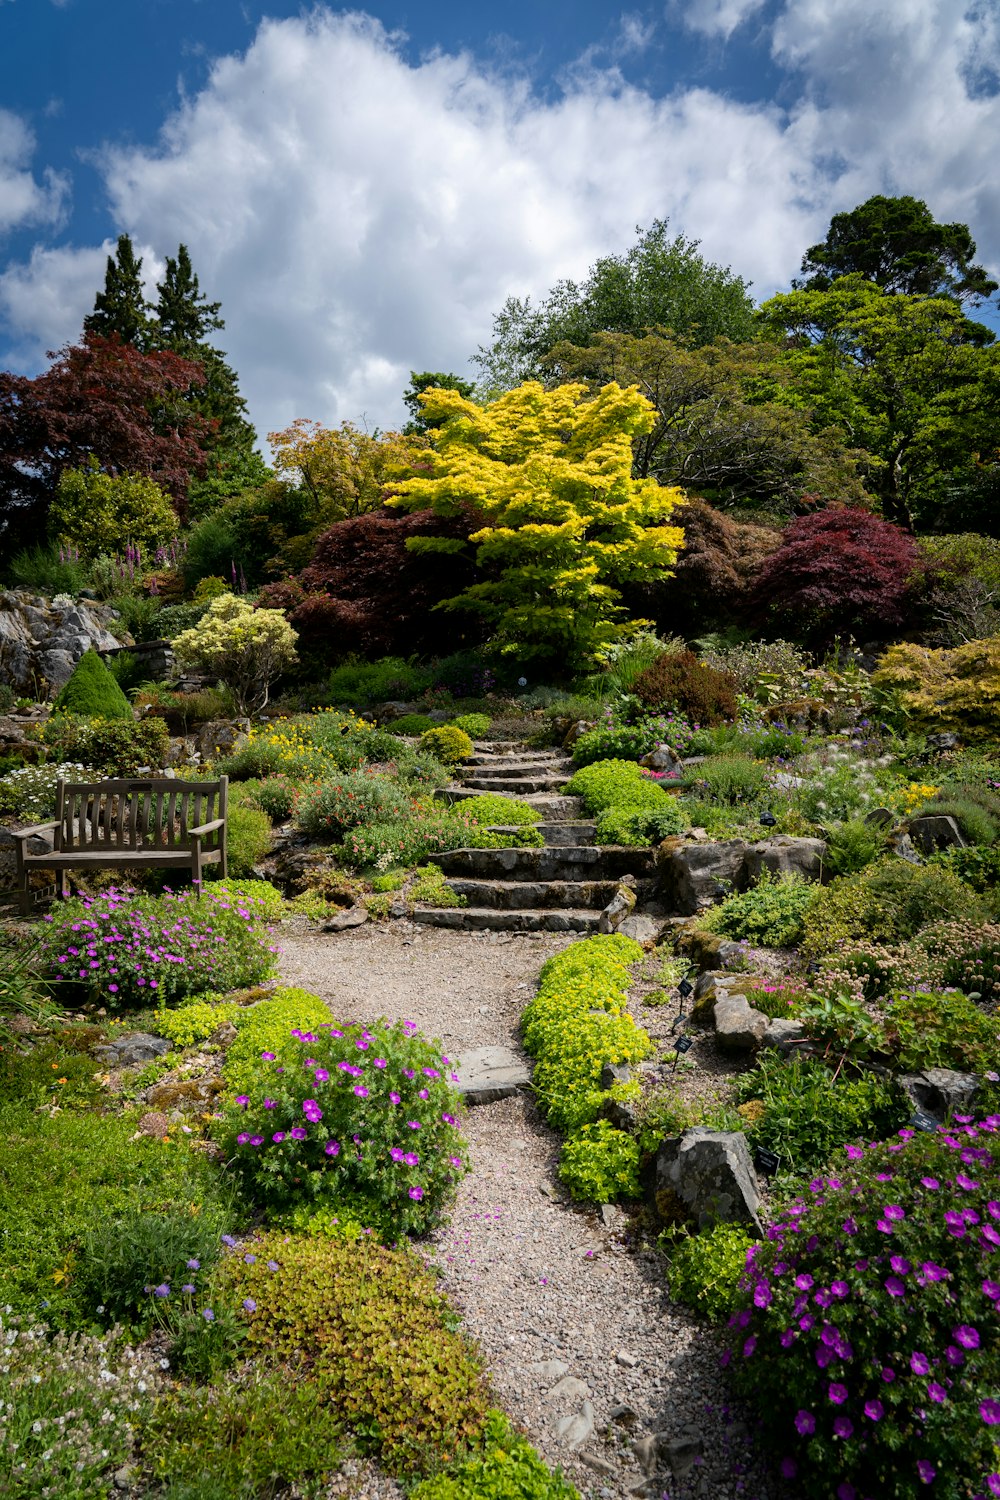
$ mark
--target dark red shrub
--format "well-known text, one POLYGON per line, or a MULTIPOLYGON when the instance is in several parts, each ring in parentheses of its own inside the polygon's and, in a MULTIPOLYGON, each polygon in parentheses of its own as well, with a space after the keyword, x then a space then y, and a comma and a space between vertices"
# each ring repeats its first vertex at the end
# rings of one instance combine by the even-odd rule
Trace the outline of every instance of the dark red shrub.
POLYGON ((676 708, 699 726, 711 726, 736 718, 738 711, 736 679, 732 674, 720 671, 700 662, 693 652, 688 651, 665 653, 635 679, 632 690, 652 711, 676 708))
POLYGON ((471 549, 442 553, 413 553, 405 543, 415 536, 431 536, 462 544, 481 522, 468 510, 444 519, 428 511, 407 514, 385 508, 338 522, 319 537, 311 561, 297 579, 285 580, 262 591, 269 606, 283 608, 300 634, 300 650, 327 663, 354 652, 368 656, 452 653, 482 640, 480 621, 467 615, 433 608, 441 601, 454 597, 476 579, 471 549))
POLYGON ((752 590, 751 603, 758 617, 791 629, 797 636, 822 642, 849 635, 880 638, 893 634, 905 623, 915 603, 924 562, 913 538, 898 526, 855 507, 831 507, 796 520, 785 528, 781 545, 762 566, 752 590))

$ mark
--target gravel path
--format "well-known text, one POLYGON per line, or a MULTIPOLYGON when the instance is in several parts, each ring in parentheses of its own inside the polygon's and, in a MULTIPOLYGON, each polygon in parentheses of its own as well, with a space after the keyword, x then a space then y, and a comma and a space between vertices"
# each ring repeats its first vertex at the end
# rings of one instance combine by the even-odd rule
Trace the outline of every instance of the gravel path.
MULTIPOLYGON (((518 1096, 469 1110, 466 1128, 473 1164, 448 1223, 434 1236, 427 1253, 442 1271, 442 1284, 485 1356, 499 1402, 519 1421, 550 1464, 561 1465, 585 1497, 615 1500, 639 1493, 674 1500, 774 1500, 780 1491, 753 1460, 746 1425, 730 1406, 713 1336, 666 1296, 662 1258, 631 1245, 624 1213, 580 1209, 564 1199, 555 1174, 559 1139, 542 1123, 529 1097, 518 1096), (659 1433, 660 1472, 651 1479, 639 1460, 659 1433), (664 1445, 671 1441, 678 1476, 673 1478, 664 1445), (575 1448, 572 1440, 592 1424, 592 1432, 575 1448)), ((564 935, 463 934, 398 922, 387 927, 371 925, 334 935, 283 934, 282 979, 321 994, 338 1016, 370 1022, 381 1016, 410 1018, 451 1052, 492 1043, 517 1048, 517 1023, 545 958, 572 940, 564 935)))

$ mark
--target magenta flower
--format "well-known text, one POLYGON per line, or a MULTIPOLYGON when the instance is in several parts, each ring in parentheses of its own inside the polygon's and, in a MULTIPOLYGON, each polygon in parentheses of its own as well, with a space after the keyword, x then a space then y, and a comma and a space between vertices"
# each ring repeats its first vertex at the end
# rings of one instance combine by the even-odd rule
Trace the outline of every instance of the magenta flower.
POLYGON ((993 1398, 986 1398, 980 1405, 979 1411, 983 1422, 988 1425, 1000 1425, 1000 1401, 993 1398))
POLYGON ((353 1091, 355 1095, 361 1098, 367 1098, 369 1095, 369 1090, 364 1085, 356 1085, 353 1091))
POLYGON ((285 1138, 285 1132, 277 1132, 272 1135, 272 1141, 276 1144, 280 1144, 285 1138))
POLYGON ((865 1415, 874 1422, 880 1421, 884 1414, 884 1408, 883 1404, 878 1398, 867 1400, 864 1407, 865 1415))
POLYGON ((848 1397, 848 1390, 846 1386, 839 1382, 832 1382, 828 1388, 828 1399, 833 1403, 839 1405, 844 1403, 848 1397))
POLYGON ((302 1140, 306 1138, 307 1133, 302 1127, 293 1127, 289 1133, 292 1139, 298 1140, 302 1140))
POLYGON ((910 1367, 914 1374, 925 1375, 930 1373, 930 1363, 926 1355, 920 1351, 915 1351, 911 1354, 910 1361, 910 1367))
POLYGON ((423 1190, 418 1186, 413 1186, 408 1191, 408 1195, 412 1200, 417 1201, 421 1200, 423 1196, 423 1190))
POLYGON ((816 1421, 814 1415, 810 1412, 803 1409, 799 1409, 794 1420, 797 1431, 802 1435, 810 1435, 815 1431, 816 1425, 816 1421))
POLYGON ((959 1325, 951 1331, 956 1343, 968 1350, 974 1350, 980 1346, 980 1335, 976 1329, 968 1325, 959 1325))
POLYGON ((935 1477, 936 1471, 932 1464, 926 1460, 921 1459, 917 1461, 917 1469, 920 1480, 925 1484, 930 1484, 935 1477))
POLYGON ((885 1280, 884 1285, 888 1294, 895 1297, 904 1297, 906 1289, 904 1283, 898 1277, 892 1276, 885 1280))
POLYGON ((851 1420, 844 1416, 839 1416, 834 1419, 833 1426, 834 1434, 843 1439, 847 1439, 851 1437, 853 1433, 853 1424, 851 1420))
POLYGON ((930 1382, 928 1385, 928 1395, 931 1400, 938 1404, 942 1404, 947 1398, 947 1393, 944 1388, 937 1382, 930 1382))
POLYGON ((325 1147, 325 1154, 332 1157, 336 1157, 339 1153, 340 1148, 338 1142, 334 1141, 329 1141, 325 1147))
POLYGON ((408 1128, 415 1131, 421 1129, 421 1122, 412 1120, 407 1122, 408 1128))
POLYGON ((752 1356, 755 1350, 758 1341, 756 1335, 752 1335, 745 1340, 742 1353, 744 1358, 748 1358, 752 1356))

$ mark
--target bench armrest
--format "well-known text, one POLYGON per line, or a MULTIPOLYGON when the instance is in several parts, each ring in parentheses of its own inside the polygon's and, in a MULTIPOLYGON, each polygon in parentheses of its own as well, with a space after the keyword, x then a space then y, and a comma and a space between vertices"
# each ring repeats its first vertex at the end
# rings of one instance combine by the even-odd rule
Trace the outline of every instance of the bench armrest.
POLYGON ((225 819, 219 818, 198 827, 188 829, 188 835, 191 837, 197 837, 212 832, 224 825, 225 819))
POLYGON ((60 826, 59 821, 54 821, 27 827, 21 829, 11 830, 11 836, 18 841, 26 841, 30 838, 54 830, 60 826))

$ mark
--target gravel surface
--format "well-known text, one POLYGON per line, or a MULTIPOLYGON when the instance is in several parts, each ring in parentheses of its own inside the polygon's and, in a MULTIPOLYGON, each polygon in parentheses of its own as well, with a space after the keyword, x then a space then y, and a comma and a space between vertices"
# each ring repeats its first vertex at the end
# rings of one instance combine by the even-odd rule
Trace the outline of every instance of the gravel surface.
MULTIPOLYGON (((565 1200, 555 1174, 559 1140, 541 1121, 529 1096, 519 1095, 469 1110, 466 1128, 473 1164, 450 1218, 427 1245, 428 1256, 442 1271, 442 1284, 484 1354, 498 1402, 519 1422, 550 1465, 561 1465, 584 1496, 612 1500, 638 1494, 681 1500, 775 1500, 783 1491, 753 1457, 746 1421, 732 1404, 718 1366, 719 1345, 711 1333, 666 1297, 663 1258, 640 1245, 621 1209, 581 1209, 565 1200)), ((334 935, 283 933, 282 978, 324 996, 338 1016, 370 1022, 380 1016, 411 1018, 450 1053, 496 1043, 518 1050, 517 1023, 545 958, 573 941, 566 935, 463 934, 400 922, 367 926, 334 935)), ((671 1010, 637 1013, 670 1047, 671 1010)), ((715 1058, 702 1074, 707 1092, 719 1088, 715 1058)), ((393 1492, 369 1473, 371 1487, 349 1492, 387 1495, 393 1492)), ((697 1064, 684 1075, 694 1081, 701 1070, 697 1064)))

